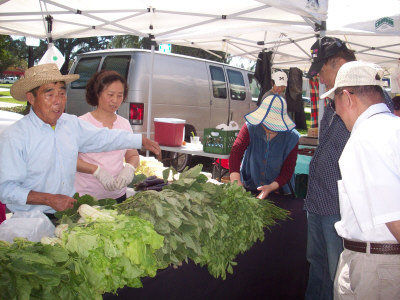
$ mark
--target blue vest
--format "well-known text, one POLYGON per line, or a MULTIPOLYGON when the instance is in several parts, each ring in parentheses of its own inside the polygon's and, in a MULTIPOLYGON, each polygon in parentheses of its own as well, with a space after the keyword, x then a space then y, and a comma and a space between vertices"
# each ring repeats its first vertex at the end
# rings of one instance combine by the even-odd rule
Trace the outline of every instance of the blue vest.
MULTIPOLYGON (((267 140, 267 136, 262 124, 256 125, 252 125, 246 122, 250 138, 250 142, 245 152, 240 169, 241 178, 242 182, 247 189, 255 191, 260 186, 272 183, 279 175, 283 164, 288 155, 299 141, 300 134, 294 129, 291 131, 280 132, 271 140, 267 140)), ((290 193, 290 189, 287 183, 282 188, 285 193, 290 193)), ((290 181, 294 190, 294 173, 290 181)))

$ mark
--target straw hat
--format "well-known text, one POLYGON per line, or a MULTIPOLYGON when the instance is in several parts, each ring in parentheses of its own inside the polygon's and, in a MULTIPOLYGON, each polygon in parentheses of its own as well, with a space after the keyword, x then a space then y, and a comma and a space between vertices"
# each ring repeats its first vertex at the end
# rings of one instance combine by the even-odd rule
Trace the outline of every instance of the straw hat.
POLYGON ((270 131, 279 131, 279 132, 292 130, 295 126, 294 122, 291 120, 287 114, 287 105, 285 100, 278 95, 270 95, 265 98, 258 109, 250 113, 245 116, 246 121, 253 125, 258 125, 262 122, 270 131))
POLYGON ((321 99, 328 97, 333 99, 334 95, 336 89, 341 87, 360 86, 373 85, 379 86, 383 86, 383 80, 384 70, 379 66, 375 64, 362 61, 353 61, 343 64, 338 71, 335 81, 334 87, 322 95, 321 94, 321 99))
POLYGON ((35 66, 30 68, 25 71, 25 75, 11 86, 10 93, 13 98, 20 101, 26 101, 26 93, 39 86, 49 83, 62 81, 66 83, 69 83, 79 78, 79 74, 63 75, 61 74, 56 64, 52 63, 48 64, 44 64, 35 66))

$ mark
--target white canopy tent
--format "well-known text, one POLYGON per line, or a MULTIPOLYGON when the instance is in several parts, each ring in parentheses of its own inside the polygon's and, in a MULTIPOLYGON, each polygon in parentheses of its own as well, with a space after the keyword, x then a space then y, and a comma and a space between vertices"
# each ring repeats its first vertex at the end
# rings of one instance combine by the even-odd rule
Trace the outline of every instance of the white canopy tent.
MULTIPOLYGON (((96 0, 79 1, 45 0, 34 1, 24 0, 0 0, 0 34, 7 34, 56 39, 60 38, 131 34, 146 37, 150 36, 159 42, 165 41, 173 43, 189 45, 207 50, 218 50, 228 52, 232 55, 239 55, 253 59, 257 57, 256 53, 266 47, 272 47, 282 40, 285 44, 289 39, 282 39, 286 33, 306 34, 309 39, 314 40, 314 28, 326 20, 327 0, 282 1, 276 0, 248 0, 244 1, 236 0, 230 1, 224 0, 214 1, 210 0, 198 1, 164 1, 160 0, 134 1, 115 0, 111 2, 96 0)), ((310 57, 307 50, 301 57, 295 54, 300 49, 295 46, 296 49, 287 49, 288 53, 282 53, 284 57, 305 58, 309 63, 310 57)), ((275 58, 276 62, 280 61, 279 53, 275 58)))
POLYGON ((120 0, 109 1, 95 0, 65 0, 0 0, 0 34, 7 34, 56 39, 60 38, 131 34, 146 37, 150 36, 158 42, 165 42, 196 47, 206 50, 217 50, 226 52, 232 55, 256 59, 259 52, 264 49, 275 51, 273 62, 276 67, 287 67, 296 66, 306 71, 311 61, 309 49, 316 39, 319 27, 323 21, 327 22, 327 30, 320 32, 324 35, 336 36, 346 41, 360 59, 378 63, 389 69, 395 67, 400 57, 400 0, 384 0, 380 1, 366 0, 340 0, 330 1, 328 10, 328 0, 211 0, 195 1, 171 0, 167 1, 157 0, 128 1, 120 0))

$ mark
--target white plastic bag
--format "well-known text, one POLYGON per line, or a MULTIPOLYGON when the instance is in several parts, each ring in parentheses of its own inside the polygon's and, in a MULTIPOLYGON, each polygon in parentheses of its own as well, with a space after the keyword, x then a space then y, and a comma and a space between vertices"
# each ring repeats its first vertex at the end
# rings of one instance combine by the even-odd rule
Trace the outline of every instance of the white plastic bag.
POLYGON ((230 121, 229 126, 225 124, 220 124, 216 126, 216 129, 223 130, 223 131, 238 130, 239 128, 238 123, 234 121, 230 121))
POLYGON ((12 243, 15 237, 21 237, 25 238, 30 241, 36 242, 40 242, 41 238, 45 236, 54 237, 55 226, 53 224, 45 214, 39 211, 31 211, 29 212, 15 212, 11 218, 4 221, 0 226, 0 240, 4 240, 12 243))
POLYGON ((215 128, 220 130, 224 130, 224 131, 228 130, 228 126, 225 124, 220 124, 215 127, 215 128))
POLYGON ((238 130, 239 128, 238 124, 236 124, 238 123, 234 121, 230 121, 229 126, 229 130, 238 130))

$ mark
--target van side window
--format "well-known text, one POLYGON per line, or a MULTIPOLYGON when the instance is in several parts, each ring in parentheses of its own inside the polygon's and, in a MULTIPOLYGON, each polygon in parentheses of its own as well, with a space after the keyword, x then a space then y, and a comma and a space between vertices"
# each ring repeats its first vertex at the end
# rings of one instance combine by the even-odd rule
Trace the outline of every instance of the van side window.
POLYGON ((225 78, 223 70, 221 67, 211 66, 210 65, 210 70, 212 82, 213 96, 216 98, 224 98, 224 100, 227 96, 227 93, 225 81, 225 78))
POLYGON ((130 56, 107 56, 104 61, 102 66, 102 70, 112 70, 117 72, 127 80, 128 72, 129 70, 130 56))
POLYGON ((245 100, 246 96, 246 91, 245 86, 244 79, 241 72, 228 69, 227 70, 228 79, 230 84, 230 89, 231 99, 234 100, 245 100))
POLYGON ((252 96, 252 101, 258 102, 258 98, 260 91, 260 86, 256 79, 255 80, 254 74, 252 74, 248 73, 248 77, 250 89, 252 96))
POLYGON ((72 82, 71 84, 71 88, 74 89, 85 89, 86 87, 87 82, 97 70, 100 63, 101 57, 92 57, 88 58, 84 58, 80 59, 74 71, 74 74, 79 74, 80 76, 78 80, 72 82))

